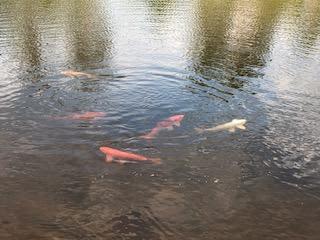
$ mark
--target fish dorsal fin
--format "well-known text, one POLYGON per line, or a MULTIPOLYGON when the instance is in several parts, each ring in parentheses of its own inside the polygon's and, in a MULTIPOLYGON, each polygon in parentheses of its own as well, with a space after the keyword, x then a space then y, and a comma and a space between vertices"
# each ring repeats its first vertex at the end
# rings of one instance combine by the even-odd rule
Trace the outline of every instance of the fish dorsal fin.
POLYGON ((242 125, 237 126, 237 128, 244 130, 247 128, 242 124, 242 125))
POLYGON ((106 162, 112 162, 114 159, 111 155, 107 154, 106 155, 106 162))
POLYGON ((230 127, 229 132, 233 132, 231 133, 235 132, 236 128, 234 127, 232 128, 231 129, 230 127))

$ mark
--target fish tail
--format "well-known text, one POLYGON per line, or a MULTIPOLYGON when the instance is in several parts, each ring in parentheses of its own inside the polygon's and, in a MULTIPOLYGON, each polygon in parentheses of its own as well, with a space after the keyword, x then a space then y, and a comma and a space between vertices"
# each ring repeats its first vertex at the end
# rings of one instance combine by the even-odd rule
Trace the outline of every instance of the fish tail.
POLYGON ((154 139, 155 137, 154 136, 150 134, 145 134, 147 135, 140 136, 140 138, 148 140, 154 139))
POLYGON ((84 75, 88 78, 95 78, 97 76, 93 74, 88 74, 88 73, 84 75))
POLYGON ((154 164, 158 165, 162 163, 160 158, 151 158, 147 159, 149 160, 154 164))
POLYGON ((204 130, 200 128, 195 128, 195 130, 198 134, 202 134, 205 130, 204 130))
POLYGON ((140 137, 147 140, 149 140, 154 139, 159 132, 159 129, 157 128, 155 128, 151 130, 152 131, 147 134, 142 136, 140 137))
POLYGON ((55 116, 49 116, 49 119, 52 120, 65 120, 66 118, 67 117, 55 116))

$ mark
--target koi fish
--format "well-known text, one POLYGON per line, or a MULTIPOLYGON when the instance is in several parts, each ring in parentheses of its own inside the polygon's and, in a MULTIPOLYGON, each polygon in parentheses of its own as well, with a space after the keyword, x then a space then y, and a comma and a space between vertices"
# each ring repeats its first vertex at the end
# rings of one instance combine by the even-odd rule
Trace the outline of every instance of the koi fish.
POLYGON ((160 132, 164 130, 173 130, 174 128, 174 126, 179 127, 181 124, 181 122, 184 117, 184 115, 175 115, 157 123, 156 125, 148 134, 141 136, 141 138, 146 139, 152 139, 156 137, 159 133, 160 132))
POLYGON ((116 162, 121 164, 128 163, 146 162, 150 162, 155 164, 159 164, 161 163, 161 159, 159 158, 151 158, 147 157, 137 154, 123 151, 108 147, 100 147, 100 149, 99 150, 105 154, 106 154, 106 158, 105 159, 106 163, 116 162))
POLYGON ((83 113, 73 113, 66 116, 60 117, 55 117, 52 119, 63 120, 83 120, 88 121, 97 119, 105 116, 107 114, 103 112, 85 112, 83 113))
POLYGON ((83 72, 73 71, 75 70, 69 70, 65 71, 62 71, 61 73, 66 76, 69 77, 73 78, 77 77, 81 77, 94 78, 95 76, 95 75, 83 72))
POLYGON ((227 130, 230 132, 235 132, 237 128, 240 129, 244 130, 247 128, 243 125, 248 121, 244 119, 233 119, 232 121, 224 124, 219 125, 215 127, 206 129, 197 128, 195 129, 198 133, 202 133, 206 132, 227 130))

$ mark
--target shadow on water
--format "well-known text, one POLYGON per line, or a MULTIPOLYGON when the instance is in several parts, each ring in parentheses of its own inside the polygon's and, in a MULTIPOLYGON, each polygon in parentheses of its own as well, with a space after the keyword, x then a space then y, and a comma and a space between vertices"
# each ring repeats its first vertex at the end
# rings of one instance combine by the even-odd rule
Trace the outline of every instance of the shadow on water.
POLYGON ((171 16, 170 12, 175 10, 174 7, 176 1, 170 0, 172 1, 164 1, 150 0, 146 0, 146 5, 150 13, 155 19, 153 22, 160 22, 167 18, 163 18, 163 15, 166 15, 171 16))
POLYGON ((89 1, 84 0, 82 1, 70 1, 66 4, 67 10, 65 14, 67 19, 66 24, 66 30, 68 42, 66 47, 71 59, 71 66, 75 68, 83 67, 81 68, 86 68, 91 67, 96 68, 100 65, 107 65, 111 59, 112 49, 110 26, 107 21, 103 5, 98 1, 89 2, 89 1))
MULTIPOLYGON (((268 59, 268 53, 272 43, 272 39, 279 15, 280 15, 285 7, 285 1, 264 1, 240 2, 232 1, 200 1, 198 7, 198 14, 199 18, 196 30, 198 34, 197 39, 192 47, 191 53, 193 61, 190 67, 195 74, 189 77, 193 83, 200 86, 199 91, 204 91, 203 89, 208 88, 211 94, 223 99, 227 100, 227 98, 233 95, 234 89, 251 91, 246 86, 251 82, 263 78, 263 74, 261 70, 265 66, 268 59)), ((190 89, 195 89, 191 85, 190 89)))

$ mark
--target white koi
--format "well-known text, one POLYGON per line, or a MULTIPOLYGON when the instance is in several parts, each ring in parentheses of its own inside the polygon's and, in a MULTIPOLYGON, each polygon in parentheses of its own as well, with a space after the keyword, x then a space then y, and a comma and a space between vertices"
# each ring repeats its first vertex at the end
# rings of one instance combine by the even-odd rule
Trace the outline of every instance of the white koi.
POLYGON ((212 128, 203 129, 199 128, 194 129, 199 133, 210 132, 212 132, 226 130, 227 130, 230 132, 235 132, 237 128, 243 130, 245 130, 246 129, 245 124, 247 121, 246 119, 234 119, 230 122, 226 123, 216 126, 212 128))

